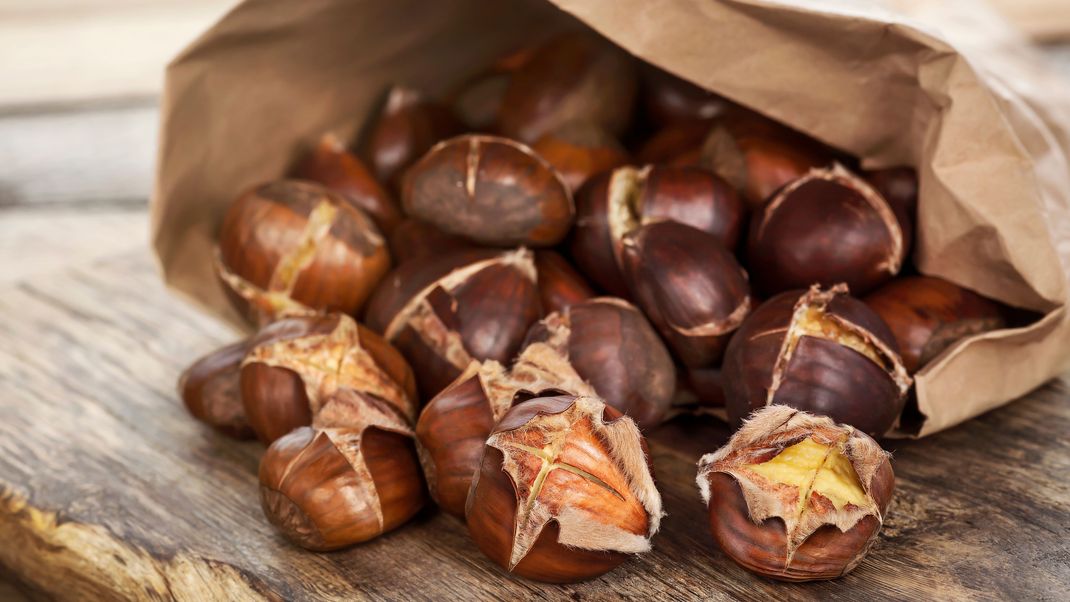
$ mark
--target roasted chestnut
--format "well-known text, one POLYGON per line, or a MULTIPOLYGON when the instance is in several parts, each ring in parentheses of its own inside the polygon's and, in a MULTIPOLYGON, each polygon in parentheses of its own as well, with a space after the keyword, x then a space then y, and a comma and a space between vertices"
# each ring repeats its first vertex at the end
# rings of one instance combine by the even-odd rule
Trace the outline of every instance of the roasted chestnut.
POLYGON ((595 397, 560 396, 536 398, 516 405, 506 413, 489 437, 465 508, 470 535, 482 552, 498 565, 519 576, 547 582, 569 582, 592 578, 612 569, 634 554, 648 551, 663 514, 661 499, 652 478, 645 441, 634 423, 595 397))
POLYGON ((909 256, 913 241, 913 236, 916 219, 919 190, 919 183, 916 171, 909 167, 894 167, 867 171, 866 179, 887 201, 900 224, 903 236, 904 255, 909 256))
POLYGON ((568 262, 564 257, 553 251, 541 249, 535 252, 535 264, 537 271, 540 296, 544 312, 561 311, 572 305, 593 297, 595 293, 587 282, 568 262))
POLYGON ((483 244, 502 246, 526 245, 533 246, 551 246, 563 239, 571 226, 575 211, 571 194, 558 173, 543 159, 526 146, 506 138, 478 135, 465 135, 437 144, 406 173, 402 189, 402 201, 405 211, 411 216, 425 221, 448 233, 460 235, 483 244))
POLYGON ((362 154, 368 159, 380 181, 396 186, 405 169, 410 166, 438 142, 461 133, 464 129, 460 122, 446 106, 430 101, 419 91, 403 87, 394 87, 389 91, 381 112, 370 128, 362 147, 362 154))
POLYGON ((390 267, 390 257, 381 233, 368 216, 337 194, 316 183, 284 180, 258 186, 242 195, 232 203, 225 216, 220 232, 216 268, 236 308, 260 325, 284 314, 314 310, 337 311, 349 314, 357 312, 390 267))
POLYGON ((248 423, 241 401, 239 382, 241 363, 248 349, 248 342, 243 340, 228 345, 200 358, 182 373, 178 382, 179 394, 188 410, 195 418, 234 438, 245 439, 252 438, 254 434, 248 423))
POLYGON ((885 198, 865 181, 837 165, 830 169, 815 169, 776 192, 752 219, 748 244, 747 264, 762 267, 755 270, 753 276, 756 288, 768 295, 817 283, 827 287, 840 282, 846 283, 855 294, 863 294, 892 278, 899 272, 905 257, 903 229, 885 198))
POLYGON ((863 302, 850 296, 846 286, 840 285, 824 290, 815 285, 808 291, 789 291, 773 297, 760 306, 748 317, 732 339, 725 354, 723 369, 728 416, 737 427, 749 413, 767 405, 781 404, 830 417, 837 422, 846 423, 872 436, 881 436, 891 428, 900 414, 911 380, 899 355, 895 339, 882 319, 863 302))
POLYGON ((531 58, 536 48, 529 46, 525 46, 500 57, 487 69, 462 83, 451 95, 451 104, 455 112, 471 131, 488 132, 495 130, 512 74, 531 58))
POLYGON ((811 415, 785 406, 769 406, 754 414, 723 448, 700 458, 697 482, 708 509, 712 533, 720 549, 741 566, 760 575, 787 581, 805 581, 837 578, 853 570, 863 559, 882 526, 894 489, 894 476, 888 456, 873 439, 849 426, 835 424, 829 417, 811 415))
POLYGON ((413 259, 424 259, 455 251, 474 247, 473 243, 463 237, 446 233, 428 223, 406 217, 389 236, 389 247, 391 255, 397 265, 413 259))
POLYGON ((711 119, 723 113, 731 105, 728 101, 716 94, 661 69, 645 64, 641 72, 642 78, 643 102, 647 117, 655 124, 666 125, 683 121, 706 120, 711 119))
POLYGON ((672 123, 658 130, 646 140, 638 150, 636 157, 641 164, 663 164, 677 166, 700 166, 702 146, 711 127, 711 120, 691 120, 672 123))
POLYGON ((588 180, 594 175, 626 164, 629 158, 625 150, 616 139, 597 126, 582 122, 569 122, 539 138, 532 146, 533 150, 540 155, 555 168, 570 191, 574 193, 588 180))

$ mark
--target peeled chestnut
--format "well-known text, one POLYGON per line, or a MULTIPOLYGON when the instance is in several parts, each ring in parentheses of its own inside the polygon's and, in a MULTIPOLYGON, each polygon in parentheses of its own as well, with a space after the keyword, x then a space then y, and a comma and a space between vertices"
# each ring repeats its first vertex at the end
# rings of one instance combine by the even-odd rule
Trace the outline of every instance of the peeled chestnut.
POLYGON ((390 90, 380 114, 371 126, 362 146, 362 154, 368 159, 380 181, 397 185, 404 170, 415 162, 437 142, 461 133, 463 127, 448 107, 428 100, 420 91, 398 86, 390 90))
POLYGON ((754 271, 754 281, 758 289, 769 295, 791 289, 807 287, 815 283, 828 286, 841 282, 846 283, 855 294, 863 294, 895 276, 899 272, 905 257, 904 237, 902 227, 885 198, 865 181, 837 165, 830 169, 816 169, 785 186, 772 196, 752 219, 748 244, 748 264, 762 267, 754 271))
POLYGON ((402 218, 400 211, 392 199, 359 158, 348 150, 342 140, 335 135, 329 133, 322 136, 318 144, 295 165, 291 174, 293 178, 309 180, 320 183, 339 194, 369 216, 383 233, 389 234, 398 224, 402 218))
POLYGON ((595 296, 594 292, 584 278, 570 265, 566 259, 556 252, 548 250, 537 250, 535 254, 535 265, 537 270, 539 291, 544 312, 560 311, 570 306, 595 296))
POLYGON ((894 475, 888 456, 873 439, 851 427, 784 406, 770 406, 754 414, 724 447, 699 459, 697 482, 708 509, 712 535, 722 551, 743 567, 762 576, 788 581, 806 581, 837 578, 853 570, 863 559, 880 530, 894 490, 894 475))
POLYGON ((322 409, 325 402, 341 388, 351 389, 358 394, 374 396, 393 406, 411 422, 415 420, 418 404, 412 371, 400 353, 373 332, 346 315, 334 313, 321 315, 285 318, 266 326, 250 339, 248 352, 242 364, 240 379, 242 403, 250 425, 262 442, 269 443, 298 427, 307 426, 322 409))
POLYGON ((730 103, 718 95, 661 69, 645 64, 642 70, 643 97, 646 114, 654 124, 665 125, 679 122, 714 118, 725 111, 730 103))
POLYGON ((789 291, 773 297, 761 305, 748 317, 732 339, 725 354, 723 369, 728 417, 737 426, 751 412, 767 405, 780 404, 831 417, 834 421, 849 424, 875 437, 885 434, 893 425, 901 412, 911 380, 899 355, 895 339, 881 318, 863 302, 849 295, 846 286, 840 284, 824 291, 816 285, 808 291, 789 291))
POLYGON ((955 343, 967 337, 1005 327, 1006 323, 1000 304, 939 278, 927 276, 916 276, 895 279, 864 298, 865 303, 877 313, 889 327, 900 351, 905 368, 912 375, 955 343))
POLYGON ((628 154, 616 139, 596 125, 582 122, 569 122, 539 138, 532 146, 533 150, 555 168, 570 191, 574 193, 595 174, 621 166, 628 162, 628 154))
POLYGON ((558 173, 542 158, 525 145, 506 138, 480 135, 464 135, 437 144, 406 173, 402 189, 402 201, 407 214, 428 222, 446 232, 463 236, 482 244, 504 246, 524 245, 535 246, 553 246, 568 233, 575 213, 570 192, 558 173))
POLYGON ((280 315, 313 310, 336 311, 351 314, 356 313, 390 267, 390 257, 380 232, 368 216, 337 194, 316 183, 285 180, 261 185, 247 192, 233 202, 225 215, 220 232, 216 269, 236 307, 260 325, 280 315))
POLYGON ((588 32, 571 32, 557 36, 540 47, 513 73, 506 90, 499 115, 499 129, 505 135, 531 144, 544 135, 571 121, 583 121, 600 126, 612 135, 620 136, 630 124, 637 91, 637 75, 633 59, 623 51, 605 40, 588 32))
POLYGON ((413 365, 420 391, 427 398, 433 396, 460 375, 472 360, 492 359, 508 364, 518 350, 528 329, 542 314, 533 255, 529 250, 503 251, 471 249, 422 260, 410 261, 398 267, 377 291, 369 304, 366 316, 367 324, 398 348, 413 365))
POLYGON ((733 256, 712 234, 675 221, 661 221, 648 224, 630 232, 623 239, 622 252, 625 277, 637 303, 661 334, 680 361, 690 368, 707 367, 720 361, 729 337, 741 324, 751 309, 751 299, 746 273, 733 256))
POLYGON ((179 394, 190 413, 197 419, 230 436, 241 439, 253 438, 254 434, 248 423, 240 398, 240 367, 248 348, 248 342, 244 340, 226 346, 200 358, 182 373, 178 382, 179 394))
POLYGON ((651 537, 657 532, 662 515, 662 502, 652 477, 645 440, 631 419, 623 416, 595 397, 567 396, 537 398, 520 403, 508 411, 490 434, 467 501, 466 516, 469 532, 480 550, 498 565, 519 576, 546 582, 570 582, 596 577, 616 567, 632 554, 649 551, 651 537))
POLYGON ((339 425, 320 424, 319 416, 315 428, 301 427, 278 439, 270 446, 260 462, 259 476, 262 508, 269 521, 292 543, 314 551, 329 551, 366 541, 399 526, 411 518, 426 503, 426 494, 415 449, 411 427, 390 405, 372 396, 361 396, 348 389, 339 389, 327 403, 324 411, 330 415, 335 404, 351 406, 340 412, 348 418, 339 425))
POLYGON ((462 237, 446 233, 427 223, 406 217, 391 233, 389 237, 389 247, 391 255, 397 265, 412 259, 420 259, 433 257, 443 253, 447 253, 472 247, 473 243, 462 237))
POLYGON ((711 234, 725 247, 734 248, 740 236, 743 218, 743 208, 735 192, 722 180, 707 170, 691 167, 648 166, 643 168, 622 167, 598 176, 582 189, 578 198, 576 226, 571 238, 571 252, 582 271, 605 290, 616 296, 626 297, 630 294, 622 272, 621 246, 624 236, 645 224, 666 220, 672 220, 695 227, 711 234))

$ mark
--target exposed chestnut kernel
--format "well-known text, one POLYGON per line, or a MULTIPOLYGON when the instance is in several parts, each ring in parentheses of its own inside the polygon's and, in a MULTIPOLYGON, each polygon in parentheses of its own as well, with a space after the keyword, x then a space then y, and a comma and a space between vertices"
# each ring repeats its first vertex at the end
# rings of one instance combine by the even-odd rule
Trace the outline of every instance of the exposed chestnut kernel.
POLYGON ((864 298, 865 303, 882 318, 893 334, 907 371, 912 375, 958 341, 971 336, 1005 327, 1006 323, 1001 305, 940 278, 925 276, 901 278, 891 281, 864 298))
POLYGON ((529 250, 501 251, 474 249, 403 264, 389 276, 370 301, 366 317, 368 325, 400 349, 413 365, 421 393, 427 398, 432 397, 455 379, 473 361, 491 359, 508 364, 518 350, 528 329, 542 314, 533 255, 529 250))
POLYGON ((748 570, 764 576, 787 581, 805 581, 837 578, 853 570, 863 559, 880 530, 894 490, 894 476, 888 456, 873 439, 851 427, 784 406, 770 406, 754 414, 723 448, 700 458, 697 482, 709 510, 709 519, 715 542, 729 557, 748 570))
POLYGON ((660 129, 644 142, 637 152, 637 161, 642 164, 666 164, 682 166, 690 161, 692 166, 699 166, 701 162, 701 149, 711 127, 711 121, 705 120, 675 122, 660 129))
POLYGON ((919 186, 917 174, 913 168, 907 167, 894 167, 870 171, 866 175, 867 181, 885 198, 899 222, 903 235, 904 256, 909 256, 913 241, 913 234, 916 221, 919 186))
POLYGON ((815 169, 784 187, 772 196, 752 220, 748 245, 748 264, 761 267, 754 271, 754 281, 759 290, 769 294, 810 286, 815 283, 828 286, 841 282, 846 283, 855 294, 864 294, 898 274, 905 257, 903 231, 887 201, 869 184, 837 165, 830 169, 815 169))
POLYGON ((328 133, 322 136, 317 145, 294 166, 291 174, 293 178, 309 180, 319 183, 334 191, 371 217, 381 232, 388 234, 398 225, 402 218, 400 211, 394 201, 357 156, 349 151, 336 135, 328 133))
POLYGON ((293 313, 310 313, 314 310, 335 311, 352 314, 358 311, 373 289, 390 268, 390 257, 381 234, 366 214, 326 188, 314 183, 285 180, 259 186, 245 193, 233 202, 226 214, 220 231, 216 268, 235 306, 258 324, 269 322, 278 316, 293 313))
POLYGON ((403 357, 379 336, 346 315, 335 313, 326 315, 286 318, 266 326, 250 339, 248 352, 241 367, 241 398, 250 426, 264 443, 269 443, 296 428, 309 425, 329 398, 341 388, 351 389, 358 394, 375 396, 394 407, 411 421, 415 420, 418 404, 413 374, 403 357))
POLYGON ((389 246, 392 257, 397 265, 413 259, 425 259, 448 253, 473 247, 473 243, 463 237, 446 233, 427 223, 406 217, 389 236, 389 246))
POLYGON ((546 161, 524 145, 506 138, 478 135, 465 135, 445 141, 435 146, 406 173, 402 190, 403 207, 411 216, 426 221, 448 233, 457 234, 487 245, 510 246, 516 245, 553 246, 567 234, 575 213, 571 194, 559 175, 546 161))
POLYGON ((728 345, 723 368, 728 415, 736 426, 752 411, 768 405, 780 404, 827 416, 838 422, 849 424, 872 436, 881 436, 891 428, 901 412, 911 380, 899 355, 895 339, 881 318, 864 303, 850 296, 845 285, 837 285, 825 291, 814 285, 809 291, 789 291, 769 299, 749 316, 728 345))
POLYGON ((716 94, 661 69, 645 64, 641 71, 642 79, 643 99, 647 117, 657 125, 667 125, 683 121, 706 120, 711 119, 723 113, 731 105, 728 101, 716 94))
POLYGON ((658 330, 681 362, 692 368, 711 366, 720 360, 729 337, 740 325, 751 309, 751 301, 746 273, 727 249, 712 234, 675 221, 662 221, 645 225, 627 234, 622 242, 624 273, 635 300, 658 330))
POLYGON ((595 293, 585 279, 570 265, 566 259, 556 252, 548 250, 537 250, 535 254, 535 264, 538 276, 538 287, 544 312, 561 311, 572 305, 593 297, 595 293))
POLYGON ((239 381, 241 363, 247 351, 248 342, 244 340, 226 346, 200 358, 182 373, 178 382, 179 394, 188 410, 195 418, 234 438, 243 439, 253 438, 254 434, 248 423, 241 403, 239 381))
POLYGON ((498 565, 519 576, 547 582, 569 582, 592 578, 613 569, 633 554, 649 551, 651 537, 658 531, 663 507, 651 473, 645 441, 635 424, 595 397, 558 396, 538 398, 520 403, 508 411, 489 436, 468 500, 466 514, 470 534, 480 550, 498 565))
POLYGON ((555 168, 570 191, 574 193, 588 180, 594 175, 626 164, 629 159, 627 152, 614 137, 595 125, 582 122, 570 122, 540 137, 531 148, 555 168))
POLYGON ((362 154, 367 157, 379 181, 397 186, 404 171, 438 142, 461 133, 464 129, 449 108, 429 100, 419 91, 403 87, 394 87, 389 91, 381 112, 366 136, 362 148, 362 154))
POLYGON ((499 129, 504 135, 529 143, 571 121, 581 121, 596 124, 615 136, 621 135, 630 124, 637 91, 637 75, 633 59, 623 51, 605 40, 588 32, 573 32, 557 36, 536 50, 513 75, 506 90, 499 116, 499 129))
POLYGON ((426 503, 426 494, 415 450, 412 430, 404 416, 383 400, 340 388, 327 403, 324 412, 329 415, 334 404, 358 406, 341 412, 350 419, 339 425, 322 424, 319 416, 314 428, 302 427, 276 440, 261 459, 259 475, 262 508, 269 521, 288 539, 297 545, 316 551, 328 551, 367 541, 406 522, 426 503))

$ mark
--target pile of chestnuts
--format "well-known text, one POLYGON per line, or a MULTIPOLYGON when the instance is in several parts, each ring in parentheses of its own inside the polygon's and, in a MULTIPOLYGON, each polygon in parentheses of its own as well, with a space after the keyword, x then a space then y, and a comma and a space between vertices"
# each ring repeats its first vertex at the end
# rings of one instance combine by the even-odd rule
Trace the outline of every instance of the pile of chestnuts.
POLYGON ((259 469, 261 503, 268 520, 291 542, 318 552, 357 544, 399 527, 430 502, 466 523, 474 545, 504 570, 529 579, 561 583, 595 577, 650 547, 664 515, 644 434, 672 416, 697 412, 718 414, 739 430, 724 447, 702 458, 697 479, 715 540, 725 554, 750 571, 784 580, 834 579, 857 566, 880 529, 895 483, 888 456, 875 441, 897 426, 911 395, 912 375, 963 337, 1005 326, 1006 308, 943 280, 916 274, 909 264, 919 184, 912 168, 862 171, 854 158, 632 57, 592 33, 569 33, 512 53, 438 99, 401 86, 392 90, 356 144, 327 134, 298 158, 287 178, 253 187, 234 200, 220 224, 215 270, 222 286, 256 333, 195 362, 180 378, 180 394, 194 417, 235 438, 257 438, 268 446, 259 469))

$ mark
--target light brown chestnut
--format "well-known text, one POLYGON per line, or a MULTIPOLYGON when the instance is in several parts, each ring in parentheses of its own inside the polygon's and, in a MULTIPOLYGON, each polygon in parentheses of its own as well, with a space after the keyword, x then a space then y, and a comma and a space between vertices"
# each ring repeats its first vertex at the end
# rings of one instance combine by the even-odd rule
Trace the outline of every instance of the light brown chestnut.
POLYGON ((369 217, 339 195, 316 183, 284 180, 258 186, 242 195, 232 203, 225 216, 220 230, 216 269, 235 307, 257 324, 264 324, 281 315, 318 311, 338 311, 349 314, 356 313, 391 266, 385 240, 369 217))
POLYGON ((894 337, 881 318, 861 301, 850 296, 845 286, 839 285, 823 291, 815 285, 808 291, 789 291, 771 298, 756 309, 732 338, 726 353, 723 368, 728 416, 737 427, 752 411, 768 405, 780 404, 827 416, 838 422, 849 424, 872 436, 881 437, 891 428, 901 412, 911 380, 899 355, 894 337))
POLYGON ((448 107, 429 100, 419 90, 398 86, 390 90, 380 113, 364 139, 361 152, 367 158, 380 182, 387 183, 396 188, 404 171, 438 142, 461 133, 464 128, 448 107))
POLYGON ((527 146, 506 138, 481 135, 464 135, 437 144, 406 173, 402 189, 402 201, 405 211, 411 216, 429 223, 448 233, 460 235, 482 244, 496 246, 552 246, 564 238, 572 224, 575 211, 570 191, 554 168, 527 146))
POLYGON ((754 414, 723 448, 700 458, 697 483, 708 508, 712 533, 720 549, 739 565, 760 575, 786 581, 806 581, 837 578, 853 570, 863 559, 881 529, 894 489, 894 475, 888 456, 872 438, 848 426, 835 424, 829 417, 815 416, 784 406, 770 406, 754 414))
POLYGON ((537 398, 517 404, 504 415, 487 440, 480 466, 467 501, 466 518, 470 534, 480 550, 495 563, 518 576, 549 582, 571 582, 595 577, 615 568, 631 555, 648 551, 663 514, 661 498, 653 482, 645 440, 634 423, 595 397, 558 396, 537 398))
POLYGON ((538 278, 538 287, 544 312, 561 311, 574 304, 578 303, 595 296, 594 291, 582 275, 577 272, 567 260, 558 253, 550 250, 540 249, 535 252, 535 262, 538 278))
POLYGON ((897 343, 906 370, 912 375, 958 341, 967 337, 1005 327, 1006 323, 1001 305, 940 278, 927 276, 915 276, 895 279, 864 298, 865 303, 877 313, 889 327, 897 343))
POLYGON ((240 397, 240 367, 248 349, 248 341, 244 340, 228 345, 200 358, 182 373, 178 382, 179 394, 188 410, 195 418, 234 438, 243 439, 253 438, 254 434, 247 421, 240 397))
POLYGON ((594 175, 626 164, 629 160, 627 152, 614 137, 595 125, 582 122, 570 122, 540 137, 531 148, 557 170, 565 184, 573 194, 594 175))
POLYGON ((746 273, 733 256, 714 236, 702 230, 674 221, 661 221, 645 225, 625 235, 622 246, 624 274, 636 302, 661 334, 678 359, 689 368, 709 367, 720 361, 729 337, 740 325, 751 309, 751 297, 746 273))

